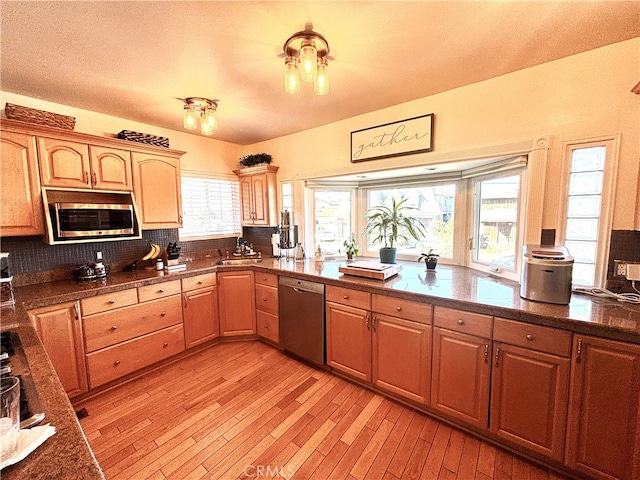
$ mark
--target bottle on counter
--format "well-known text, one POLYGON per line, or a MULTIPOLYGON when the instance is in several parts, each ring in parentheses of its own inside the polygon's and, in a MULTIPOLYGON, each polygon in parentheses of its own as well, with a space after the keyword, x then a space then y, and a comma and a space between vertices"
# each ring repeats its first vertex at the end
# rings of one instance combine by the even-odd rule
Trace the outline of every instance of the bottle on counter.
POLYGON ((317 263, 321 263, 324 262, 325 258, 325 257, 320 245, 317 245, 317 248, 315 254, 315 260, 317 263))

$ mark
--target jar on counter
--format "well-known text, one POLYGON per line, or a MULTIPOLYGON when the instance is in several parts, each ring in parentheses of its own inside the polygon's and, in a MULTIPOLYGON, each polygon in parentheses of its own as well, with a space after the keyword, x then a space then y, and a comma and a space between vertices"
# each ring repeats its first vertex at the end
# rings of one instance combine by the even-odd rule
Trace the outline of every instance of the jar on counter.
POLYGON ((159 259, 156 259, 156 270, 163 270, 164 266, 163 264, 163 260, 161 258, 157 258, 159 259))

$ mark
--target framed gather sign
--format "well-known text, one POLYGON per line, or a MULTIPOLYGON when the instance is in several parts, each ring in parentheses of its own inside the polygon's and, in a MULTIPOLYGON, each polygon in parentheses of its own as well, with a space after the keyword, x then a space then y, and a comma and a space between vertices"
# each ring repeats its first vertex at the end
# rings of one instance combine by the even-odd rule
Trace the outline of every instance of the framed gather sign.
POLYGON ((353 163, 397 156, 428 152, 433 149, 433 127, 434 113, 411 118, 351 132, 351 162, 353 163))

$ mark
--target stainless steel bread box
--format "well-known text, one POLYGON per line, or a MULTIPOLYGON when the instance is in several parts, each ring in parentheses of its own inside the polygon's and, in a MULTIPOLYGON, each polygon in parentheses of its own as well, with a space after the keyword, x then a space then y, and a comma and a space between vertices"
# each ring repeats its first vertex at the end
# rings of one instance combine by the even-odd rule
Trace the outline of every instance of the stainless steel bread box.
POLYGON ((559 246, 526 245, 523 249, 521 288, 520 294, 522 298, 541 302, 557 304, 569 304, 571 296, 572 273, 574 260, 565 247, 559 246))

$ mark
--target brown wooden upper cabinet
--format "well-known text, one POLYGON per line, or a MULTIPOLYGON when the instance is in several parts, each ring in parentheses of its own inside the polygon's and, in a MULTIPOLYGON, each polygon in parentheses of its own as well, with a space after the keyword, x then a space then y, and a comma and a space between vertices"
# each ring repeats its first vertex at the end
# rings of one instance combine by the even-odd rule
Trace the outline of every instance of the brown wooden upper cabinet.
POLYGON ((258 165, 233 171, 239 178, 240 185, 241 207, 241 219, 242 225, 263 226, 274 226, 278 224, 277 207, 277 186, 276 175, 279 167, 270 165, 258 165))
POLYGON ((0 226, 3 236, 39 235, 44 234, 43 207, 40 197, 40 182, 38 170, 36 144, 35 136, 3 130, 0 133, 0 155, 2 159, 0 163, 0 200, 2 207, 0 211, 0 226))
POLYGON ((133 190, 131 166, 131 155, 130 151, 89 145, 85 143, 53 138, 39 137, 38 142, 41 181, 43 186, 82 188, 91 188, 103 190, 129 191, 133 190))
POLYGON ((134 194, 137 204, 140 224, 142 229, 153 229, 178 228, 182 226, 181 184, 180 169, 180 158, 137 152, 132 152, 133 168, 134 194))

